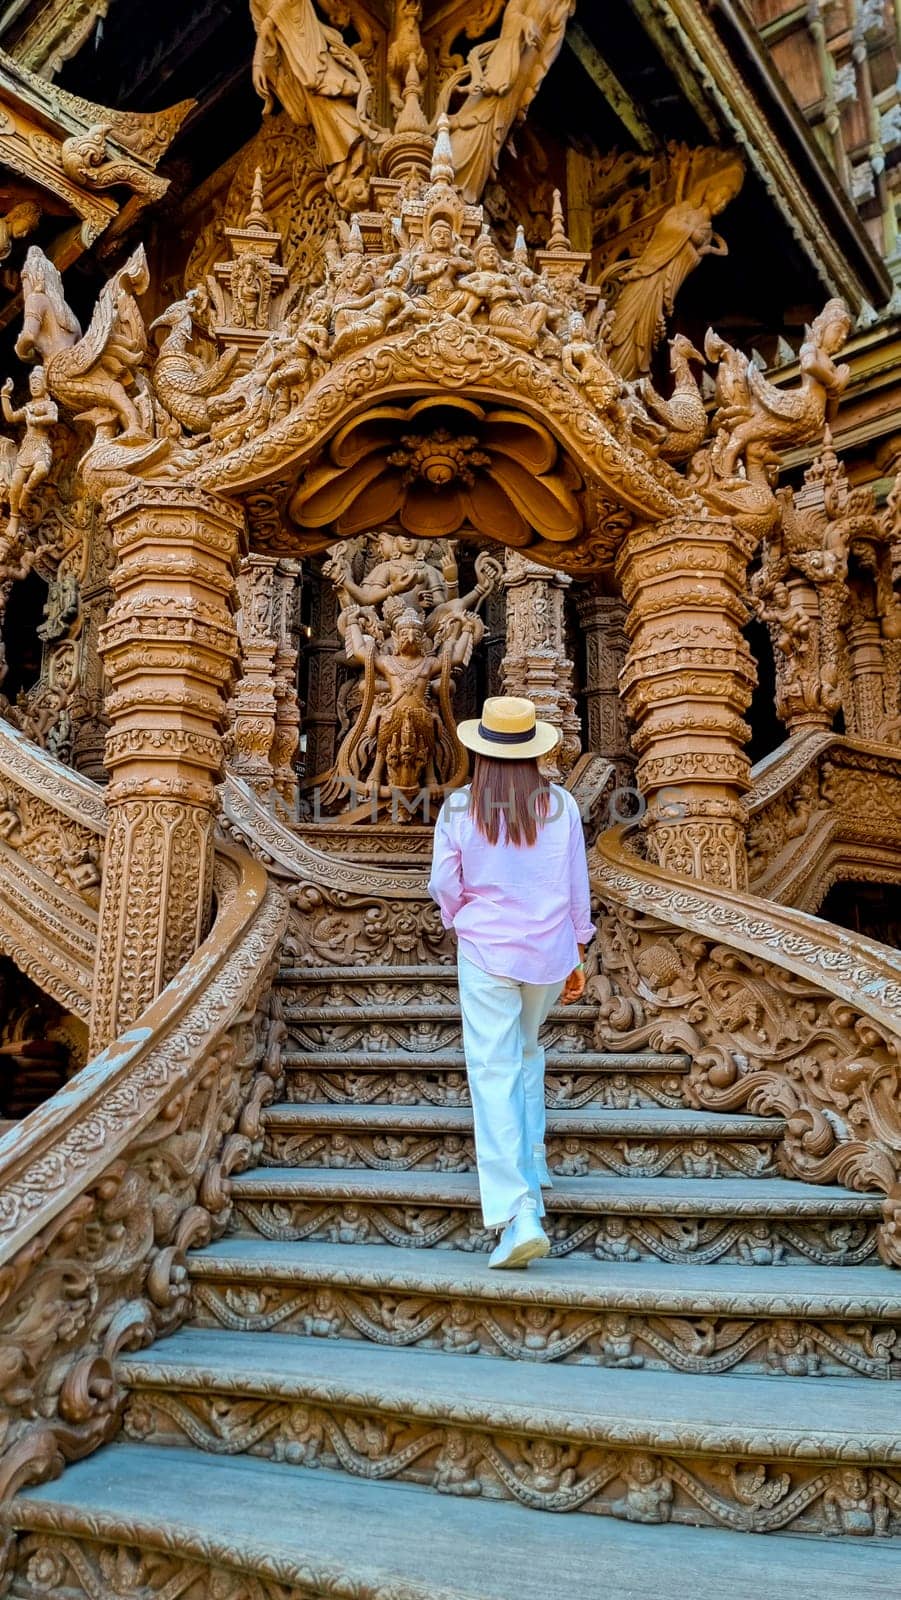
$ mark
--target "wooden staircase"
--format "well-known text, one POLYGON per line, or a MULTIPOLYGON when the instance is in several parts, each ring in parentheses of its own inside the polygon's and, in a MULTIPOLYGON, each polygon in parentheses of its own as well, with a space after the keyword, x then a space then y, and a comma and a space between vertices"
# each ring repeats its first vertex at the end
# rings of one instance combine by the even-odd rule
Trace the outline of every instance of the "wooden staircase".
POLYGON ((11 1519, 26 1541, 9 1594, 209 1600, 446 1600, 651 1599, 705 1596, 861 1599, 897 1596, 901 1551, 901 1323, 901 1281, 875 1254, 881 1196, 789 1181, 775 1167, 780 1119, 692 1110, 683 1093, 688 1056, 645 1051, 614 1055, 594 1048, 592 1006, 558 1010, 548 1022, 549 1161, 556 1180, 547 1198, 552 1257, 525 1272, 489 1273, 480 1215, 452 966, 300 965, 288 954, 276 985, 287 1034, 280 1099, 266 1110, 261 1164, 233 1177, 231 1233, 189 1257, 194 1299, 190 1322, 170 1338, 118 1360, 128 1393, 119 1441, 14 1501, 11 1519))

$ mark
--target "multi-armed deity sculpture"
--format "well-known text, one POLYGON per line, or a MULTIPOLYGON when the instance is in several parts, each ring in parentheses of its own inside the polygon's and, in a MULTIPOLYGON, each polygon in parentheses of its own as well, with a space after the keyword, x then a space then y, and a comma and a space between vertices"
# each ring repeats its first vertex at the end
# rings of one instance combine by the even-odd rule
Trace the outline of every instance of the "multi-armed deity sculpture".
POLYGON ((415 811, 426 821, 447 792, 465 782, 468 758, 456 737, 453 698, 454 677, 467 665, 484 632, 478 609, 502 576, 502 564, 482 551, 476 559, 476 585, 460 596, 457 563, 450 541, 424 546, 407 536, 387 532, 377 535, 375 564, 366 565, 372 546, 343 543, 335 547, 323 572, 339 591, 338 630, 349 660, 362 670, 362 680, 352 682, 344 709, 357 712, 338 752, 336 764, 325 785, 325 805, 336 796, 352 806, 369 796, 377 805, 362 808, 366 816, 376 815, 379 801, 389 804, 395 820, 408 821, 415 811))

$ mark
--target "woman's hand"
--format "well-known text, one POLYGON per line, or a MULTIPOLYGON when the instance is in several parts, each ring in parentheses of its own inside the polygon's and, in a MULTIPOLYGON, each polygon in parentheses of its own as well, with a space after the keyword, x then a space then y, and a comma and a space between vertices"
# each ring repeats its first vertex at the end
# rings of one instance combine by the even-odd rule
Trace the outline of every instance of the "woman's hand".
POLYGON ((580 965, 573 969, 566 979, 562 990, 561 999, 562 1004, 570 1004, 580 1000, 585 991, 586 983, 586 975, 583 967, 580 965))

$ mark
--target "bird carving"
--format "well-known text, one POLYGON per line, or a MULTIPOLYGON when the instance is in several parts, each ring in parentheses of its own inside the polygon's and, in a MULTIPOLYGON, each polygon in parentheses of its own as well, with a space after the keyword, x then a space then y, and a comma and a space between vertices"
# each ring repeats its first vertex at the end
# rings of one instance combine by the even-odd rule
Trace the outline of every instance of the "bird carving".
POLYGON ((173 304, 152 323, 150 333, 163 327, 169 330, 161 346, 153 371, 153 385, 158 398, 169 413, 189 433, 203 433, 209 430, 211 419, 209 397, 222 388, 238 357, 238 350, 225 351, 211 363, 204 362, 191 348, 199 298, 192 289, 185 298, 173 304))
POLYGON ((702 364, 705 358, 683 334, 677 334, 670 343, 670 370, 674 379, 674 387, 669 399, 664 400, 647 377, 641 380, 641 395, 647 409, 654 419, 667 427, 669 435, 658 451, 663 458, 673 461, 681 461, 691 456, 701 444, 707 432, 708 420, 706 406, 691 366, 692 360, 702 364))

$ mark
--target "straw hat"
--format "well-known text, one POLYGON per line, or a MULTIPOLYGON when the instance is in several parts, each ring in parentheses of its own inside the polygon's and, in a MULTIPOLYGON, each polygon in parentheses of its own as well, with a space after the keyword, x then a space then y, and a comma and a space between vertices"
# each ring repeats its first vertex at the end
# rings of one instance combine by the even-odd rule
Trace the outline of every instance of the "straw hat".
POLYGON ((485 699, 481 718, 464 721, 457 727, 459 741, 471 751, 496 759, 506 760, 536 758, 546 754, 559 742, 560 734, 552 724, 537 719, 533 701, 522 697, 504 696, 485 699))

